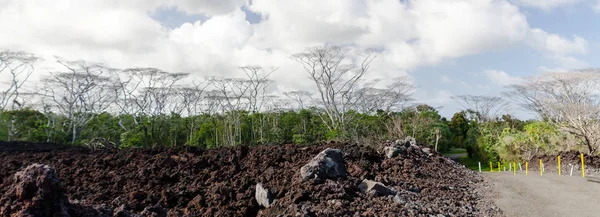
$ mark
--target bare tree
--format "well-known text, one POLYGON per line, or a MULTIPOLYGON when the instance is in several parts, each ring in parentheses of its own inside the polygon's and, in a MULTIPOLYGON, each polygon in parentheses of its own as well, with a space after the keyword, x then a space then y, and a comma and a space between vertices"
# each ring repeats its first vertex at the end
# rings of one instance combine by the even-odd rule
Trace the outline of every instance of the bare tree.
POLYGON ((11 105, 11 109, 15 109, 15 107, 19 107, 24 102, 19 102, 19 98, 20 90, 25 83, 34 71, 34 65, 38 60, 38 58, 32 54, 24 52, 7 51, 0 51, 0 76, 10 76, 9 82, 4 83, 8 86, 0 92, 0 110, 5 110, 10 103, 11 105))
POLYGON ((293 91, 285 92, 284 95, 288 98, 292 100, 296 103, 298 104, 298 109, 300 110, 305 109, 306 106, 309 101, 312 100, 312 93, 311 93, 307 91, 303 91, 297 90, 298 91, 293 91))
POLYGON ((374 87, 378 80, 372 82, 365 85, 354 92, 354 96, 352 97, 354 100, 353 104, 356 110, 363 113, 373 113, 379 110, 387 112, 400 110, 404 108, 408 102, 412 100, 410 97, 415 88, 416 87, 409 82, 407 77, 398 77, 392 80, 394 81, 385 88, 376 88, 374 87))
POLYGON ((266 69, 260 66, 244 66, 239 68, 247 75, 249 87, 247 93, 249 102, 249 106, 250 112, 257 112, 261 110, 264 102, 264 98, 268 87, 272 80, 268 79, 269 75, 273 73, 277 69, 266 69))
POLYGON ((198 81, 194 80, 190 86, 186 86, 178 88, 177 91, 178 94, 181 98, 182 104, 187 116, 198 115, 202 110, 201 106, 201 102, 205 94, 205 91, 209 84, 208 82, 204 81, 198 81))
POLYGON ((240 111, 249 109, 248 91, 250 88, 250 83, 248 80, 239 78, 231 78, 209 77, 207 80, 213 89, 208 96, 211 101, 216 102, 225 118, 225 125, 224 129, 227 131, 222 134, 226 137, 222 140, 224 145, 234 145, 237 143, 241 142, 241 116, 240 111))
MULTIPOLYGON (((277 69, 266 69, 260 66, 244 66, 239 68, 245 72, 247 76, 248 87, 247 95, 249 111, 250 113, 254 113, 258 112, 262 110, 265 103, 266 92, 268 87, 272 81, 267 77, 277 69)), ((252 130, 252 140, 255 140, 258 136, 260 141, 263 141, 265 117, 263 115, 259 115, 259 120, 256 120, 256 116, 251 116, 251 124, 252 128, 258 126, 258 130, 252 130)))
POLYGON ((70 61, 58 60, 58 63, 64 67, 65 71, 51 72, 51 76, 43 79, 45 84, 44 88, 52 100, 53 104, 61 113, 66 115, 69 121, 69 131, 72 136, 71 143, 75 143, 79 130, 83 127, 98 114, 104 111, 109 106, 112 101, 113 96, 109 90, 111 85, 110 74, 115 70, 100 64, 83 61, 70 61))
POLYGON ((351 102, 348 97, 361 81, 367 72, 372 61, 376 57, 371 51, 367 51, 359 55, 357 59, 353 60, 349 58, 348 49, 336 46, 319 46, 309 48, 303 53, 294 54, 292 58, 303 65, 304 69, 309 75, 316 86, 325 115, 320 115, 321 119, 327 128, 331 131, 344 131, 344 127, 347 122, 346 117, 346 113, 351 107, 351 102))
POLYGON ((574 135, 583 141, 590 154, 596 154, 600 145, 600 99, 597 97, 600 92, 600 69, 587 69, 567 72, 550 72, 537 76, 533 76, 528 78, 521 84, 511 86, 511 91, 504 93, 511 98, 520 102, 523 107, 537 113, 541 117, 552 122, 557 124, 562 129, 574 135))
POLYGON ((128 131, 129 129, 123 122, 123 117, 126 115, 131 115, 134 117, 133 120, 137 124, 136 112, 137 114, 135 97, 139 90, 141 85, 142 81, 138 79, 134 79, 136 76, 129 70, 121 70, 114 76, 113 81, 112 89, 111 89, 114 93, 114 99, 113 104, 116 108, 119 120, 118 124, 123 130, 128 131))
POLYGON ((382 97, 385 99, 384 107, 383 107, 385 111, 401 110, 410 102, 413 100, 411 97, 417 87, 411 83, 409 77, 404 76, 394 78, 392 83, 387 86, 388 89, 382 97))
POLYGON ((187 139, 187 143, 191 145, 192 139, 197 132, 200 125, 197 115, 199 115, 203 110, 202 105, 203 99, 205 95, 205 91, 208 85, 208 82, 202 81, 193 81, 192 85, 178 88, 177 92, 182 106, 181 107, 185 112, 188 117, 194 117, 190 121, 186 122, 187 132, 188 130, 187 139))
POLYGON ((465 109, 474 111, 480 115, 480 121, 486 122, 491 120, 496 117, 508 111, 509 106, 510 106, 509 102, 505 100, 501 97, 492 96, 470 95, 458 95, 456 96, 452 96, 452 98, 461 104, 465 109))
POLYGON ((171 73, 155 68, 130 68, 122 71, 123 77, 120 81, 117 89, 122 97, 122 105, 119 106, 123 112, 135 114, 143 114, 148 117, 153 116, 157 116, 164 113, 167 109, 169 105, 170 98, 177 94, 176 89, 176 83, 180 80, 190 75, 186 73, 171 73))
MULTIPOLYGON (((156 142, 162 141, 169 133, 161 130, 162 116, 166 113, 173 112, 177 112, 181 113, 182 109, 181 103, 178 101, 177 82, 190 75, 186 73, 171 73, 155 68, 130 68, 122 71, 115 89, 119 93, 118 106, 121 114, 132 115, 135 125, 139 126, 141 125, 144 131, 146 145, 151 145, 149 139, 156 142)), ((124 129, 128 128, 121 126, 124 129)))
POLYGON ((502 95, 506 97, 514 102, 519 106, 529 111, 531 111, 540 116, 540 118, 545 119, 546 111, 545 113, 544 103, 540 100, 542 99, 536 96, 541 93, 532 85, 520 84, 514 84, 507 86, 510 90, 502 93, 502 95))

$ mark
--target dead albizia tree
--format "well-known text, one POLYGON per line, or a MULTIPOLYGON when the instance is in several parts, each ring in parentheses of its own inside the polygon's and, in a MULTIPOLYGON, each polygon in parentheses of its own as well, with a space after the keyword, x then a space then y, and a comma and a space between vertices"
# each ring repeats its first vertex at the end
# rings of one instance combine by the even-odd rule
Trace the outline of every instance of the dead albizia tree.
POLYGON ((211 91, 209 91, 207 96, 209 100, 216 102, 216 105, 225 119, 224 124, 225 124, 223 133, 224 137, 222 140, 222 145, 231 146, 241 143, 241 111, 247 110, 250 106, 248 92, 251 86, 248 80, 240 78, 209 77, 207 80, 209 82, 211 91))
POLYGON ((520 84, 510 86, 511 91, 504 93, 513 100, 520 102, 523 107, 536 113, 542 118, 556 124, 563 130, 575 136, 581 140, 590 154, 597 154, 600 144, 600 102, 598 95, 600 92, 600 69, 587 69, 565 72, 550 72, 537 76, 530 77, 520 84))
MULTIPOLYGON (((262 111, 266 100, 266 93, 269 86, 273 81, 267 78, 277 69, 271 68, 269 69, 254 65, 255 66, 244 66, 239 68, 247 75, 248 88, 247 93, 249 112, 253 114, 262 111)), ((259 141, 263 141, 265 117, 261 115, 259 120, 254 119, 257 116, 252 116, 251 121, 251 127, 253 128, 258 127, 258 130, 251 130, 252 141, 253 140, 259 139, 259 141)))
POLYGON ((112 85, 110 77, 115 70, 100 64, 83 61, 70 61, 58 60, 59 64, 64 67, 64 70, 49 73, 52 75, 43 79, 44 84, 43 88, 46 96, 51 99, 52 107, 57 108, 59 113, 66 115, 69 122, 68 132, 71 134, 71 143, 75 143, 80 130, 88 124, 96 115, 105 111, 113 101, 114 96, 111 85, 112 85))
POLYGON ((247 94, 249 102, 249 109, 251 113, 259 112, 262 108, 264 103, 267 89, 272 82, 273 81, 267 78, 277 69, 270 69, 264 68, 260 66, 244 66, 239 68, 247 75, 248 89, 247 94))
POLYGON ((284 95, 289 99, 293 101, 298 105, 297 109, 300 110, 305 109, 307 105, 308 106, 313 94, 307 91, 295 90, 294 91, 284 92, 284 95))
POLYGON ((177 82, 190 75, 186 73, 171 73, 155 68, 130 68, 124 70, 119 73, 119 79, 112 90, 116 92, 118 98, 116 102, 121 113, 131 115, 133 115, 135 123, 139 124, 143 117, 147 118, 156 117, 167 112, 178 111, 181 106, 169 104, 172 103, 179 103, 171 101, 177 96, 177 82))
POLYGON ((480 121, 487 122, 492 120, 502 114, 506 113, 508 110, 510 105, 508 101, 504 100, 502 97, 492 96, 468 95, 459 95, 455 96, 452 96, 452 98, 461 104, 465 109, 474 111, 480 116, 479 119, 480 121))
MULTIPOLYGON (((414 87, 407 77, 399 77, 389 80, 391 81, 388 85, 381 87, 375 87, 380 81, 376 79, 369 82, 364 82, 361 86, 354 90, 348 95, 348 99, 351 103, 352 109, 360 113, 373 115, 377 114, 382 115, 388 115, 395 111, 399 111, 404 108, 411 99, 410 97, 414 89, 414 87)), ((362 124, 362 121, 354 121, 354 125, 348 126, 351 135, 356 139, 365 135, 359 135, 359 132, 369 131, 371 126, 362 124)), ((388 129, 392 129, 395 128, 393 122, 383 121, 382 124, 387 125, 388 129)), ((354 116, 348 116, 347 121, 356 118, 366 118, 360 115, 356 115, 354 116)), ((373 137, 368 140, 374 141, 384 139, 384 138, 373 137)))
POLYGON ((34 65, 38 60, 38 58, 32 54, 24 52, 4 51, 0 51, 0 77, 3 80, 0 84, 5 87, 0 88, 0 110, 5 110, 10 105, 10 109, 20 108, 23 102, 19 102, 20 90, 34 71, 34 65))
POLYGON ((415 86, 409 81, 408 77, 397 77, 391 80, 393 81, 383 88, 378 88, 374 87, 379 80, 375 80, 366 84, 354 91, 352 99, 354 109, 362 113, 372 114, 378 111, 382 111, 387 113, 393 111, 400 111, 412 100, 411 96, 415 89, 415 86))
POLYGON ((203 98, 205 95, 205 91, 208 85, 208 83, 204 81, 200 81, 194 80, 191 85, 176 88, 177 98, 181 105, 182 106, 175 107, 180 109, 182 114, 190 118, 190 120, 185 122, 186 126, 187 135, 186 144, 191 145, 194 141, 193 142, 194 135, 198 134, 199 127, 202 123, 199 116, 204 111, 203 104, 203 98))
MULTIPOLYGON (((133 95, 130 95, 131 101, 135 104, 134 117, 136 125, 142 124, 147 145, 167 145, 165 144, 149 144, 150 141, 157 142, 164 142, 164 139, 169 137, 168 133, 161 129, 163 121, 167 121, 165 114, 172 112, 178 111, 179 102, 172 99, 177 99, 176 83, 190 75, 186 73, 171 73, 155 68, 131 68, 124 70, 133 76, 134 84, 140 83, 133 95)), ((176 145, 172 143, 170 145, 176 145)))
POLYGON ((348 94, 352 94, 352 90, 356 89, 367 73, 372 61, 376 56, 370 50, 355 56, 351 56, 348 49, 336 46, 319 46, 307 48, 305 52, 294 54, 291 58, 302 64, 304 69, 316 86, 318 97, 320 100, 323 112, 320 116, 324 124, 330 131, 339 132, 344 132, 345 124, 347 123, 346 114, 352 107, 348 94), (353 59, 350 57, 357 57, 353 59))

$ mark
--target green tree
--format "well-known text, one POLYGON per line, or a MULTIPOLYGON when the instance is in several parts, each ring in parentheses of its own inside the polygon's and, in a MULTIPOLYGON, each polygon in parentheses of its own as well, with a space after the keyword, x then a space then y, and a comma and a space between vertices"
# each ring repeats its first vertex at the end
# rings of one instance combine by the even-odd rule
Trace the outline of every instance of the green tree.
POLYGON ((451 119, 449 126, 450 130, 453 135, 452 141, 456 147, 460 147, 465 148, 466 146, 466 142, 467 134, 470 128, 469 126, 469 122, 466 117, 465 112, 466 111, 461 111, 456 113, 455 113, 451 119))

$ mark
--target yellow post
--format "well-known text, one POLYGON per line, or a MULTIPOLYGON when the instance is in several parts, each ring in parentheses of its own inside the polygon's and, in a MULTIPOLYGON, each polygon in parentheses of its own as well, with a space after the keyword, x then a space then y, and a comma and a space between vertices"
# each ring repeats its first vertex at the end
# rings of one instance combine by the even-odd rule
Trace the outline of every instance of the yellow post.
POLYGON ((498 162, 498 172, 501 172, 500 166, 500 162, 498 162))
POLYGON ((513 175, 516 175, 516 162, 513 162, 513 175))
POLYGON ((558 174, 560 177, 561 173, 561 160, 560 162, 561 157, 559 155, 558 157, 558 174))
POLYGON ((543 174, 542 161, 540 158, 539 170, 540 172, 540 176, 544 175, 543 174))
POLYGON ((527 161, 525 165, 526 167, 526 177, 528 174, 528 163, 527 161))
POLYGON ((493 172, 493 167, 492 162, 489 162, 490 166, 490 172, 493 172))
POLYGON ((581 155, 581 163, 582 177, 585 177, 584 160, 584 156, 582 152, 581 155))

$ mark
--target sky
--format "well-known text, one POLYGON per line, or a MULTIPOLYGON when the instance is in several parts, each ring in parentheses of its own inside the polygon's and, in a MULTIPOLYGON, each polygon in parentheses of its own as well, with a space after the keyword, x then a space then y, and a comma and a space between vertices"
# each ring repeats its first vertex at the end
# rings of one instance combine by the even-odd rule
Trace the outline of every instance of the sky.
MULTIPOLYGON (((369 71, 369 79, 379 78, 385 82, 399 76, 409 76, 417 88, 413 97, 419 102, 438 107, 443 116, 448 117, 463 108, 450 96, 464 94, 496 96, 506 90, 505 86, 519 82, 524 77, 550 71, 599 67, 600 51, 600 0, 327 0, 43 0, 0 0, 0 49, 20 50, 37 54, 46 59, 36 69, 34 81, 52 69, 52 57, 100 62, 116 68, 141 67, 154 67, 173 72, 188 72, 195 76, 215 76, 238 77, 244 74, 236 67, 248 65, 279 68, 270 76, 276 83, 272 91, 278 93, 294 90, 315 90, 301 65, 289 57, 309 47, 329 44, 349 46, 356 50, 374 48, 379 52, 369 71)), ((532 117, 527 113, 514 109, 509 112, 521 118, 532 117)))

